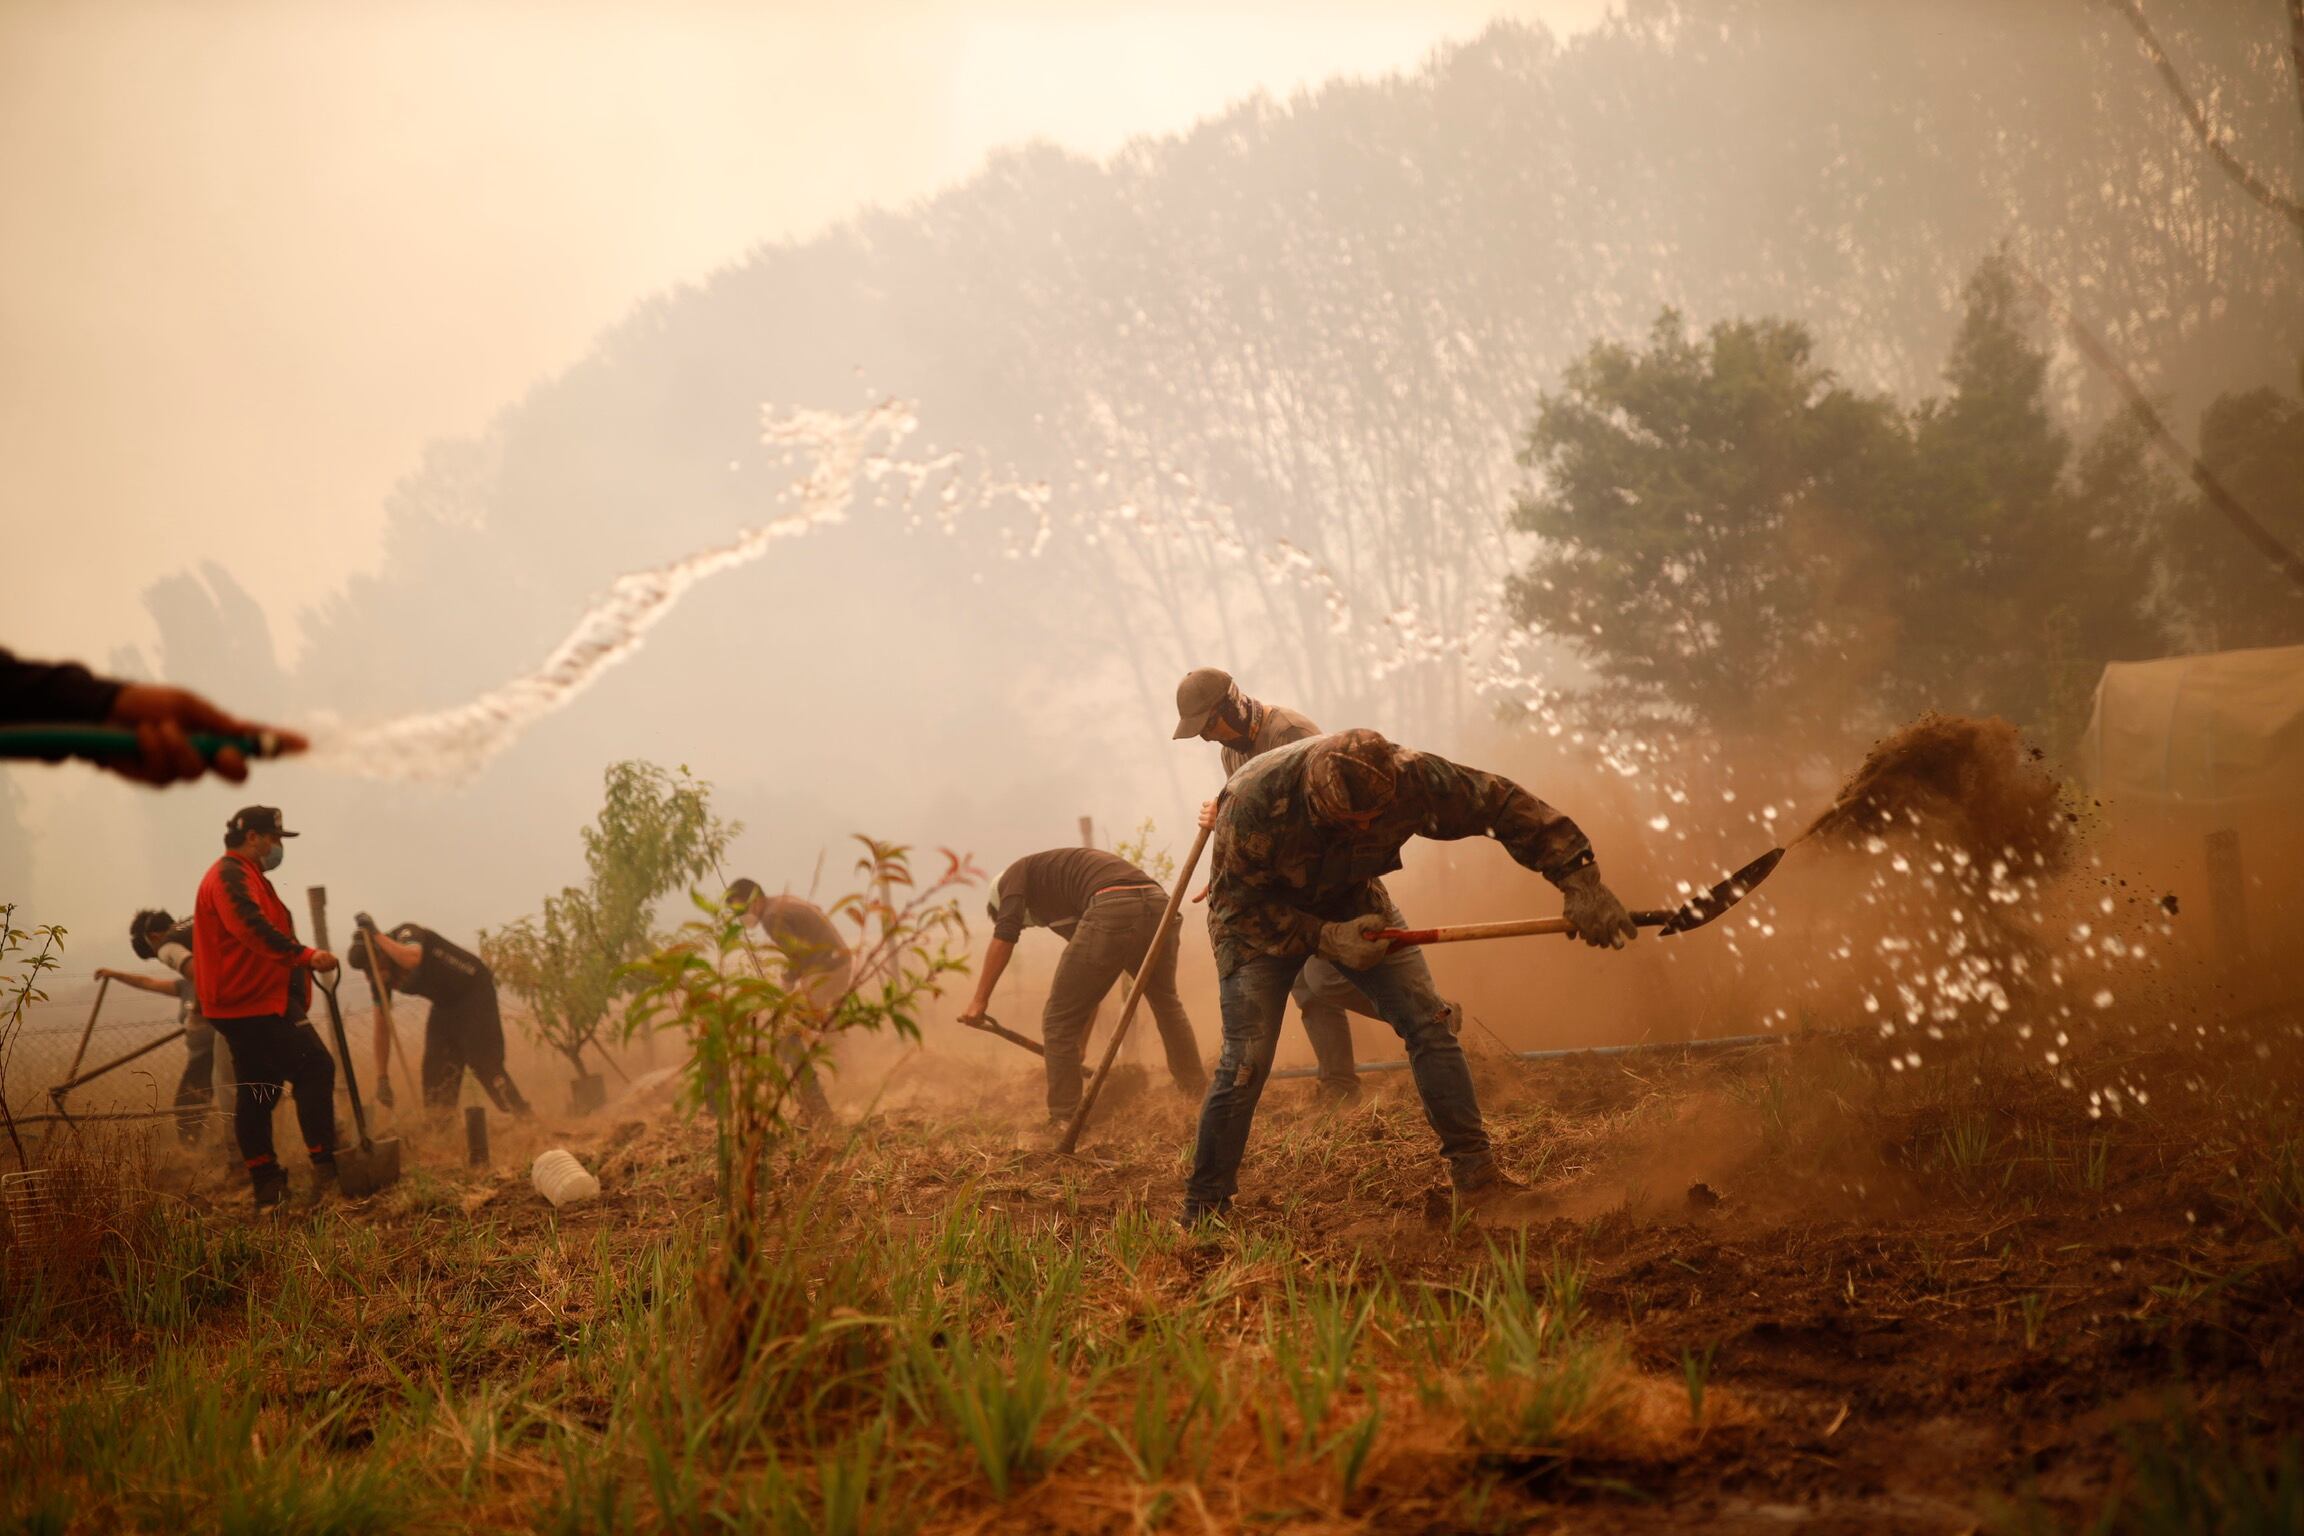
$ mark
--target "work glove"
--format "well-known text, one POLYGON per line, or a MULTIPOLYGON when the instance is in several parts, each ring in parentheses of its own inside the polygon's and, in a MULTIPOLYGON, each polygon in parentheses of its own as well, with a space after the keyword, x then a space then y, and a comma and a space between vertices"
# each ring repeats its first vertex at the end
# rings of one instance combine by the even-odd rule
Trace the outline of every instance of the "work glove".
POLYGON ((1351 919, 1322 925, 1316 951, 1322 956, 1350 970, 1368 970, 1381 963, 1391 952, 1390 943, 1372 936, 1385 926, 1384 919, 1375 915, 1363 915, 1351 919))
POLYGON ((1603 884, 1595 864, 1587 864, 1559 882, 1563 897, 1563 914, 1572 926, 1574 935, 1593 947, 1622 948, 1638 931, 1622 902, 1603 884))
POLYGON ((375 923, 371 915, 363 911, 355 914, 354 919, 357 928, 370 932, 377 931, 375 923))

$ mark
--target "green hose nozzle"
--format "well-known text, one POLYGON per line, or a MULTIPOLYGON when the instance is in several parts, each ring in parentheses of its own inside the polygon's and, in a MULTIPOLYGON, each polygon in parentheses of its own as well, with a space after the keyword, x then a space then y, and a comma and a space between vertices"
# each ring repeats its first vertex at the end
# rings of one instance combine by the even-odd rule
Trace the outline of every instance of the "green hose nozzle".
MULTIPOLYGON (((70 725, 26 725, 0 727, 0 759, 57 759, 72 757, 101 762, 140 755, 137 732, 125 727, 70 725)), ((250 760, 281 756, 281 742, 274 732, 247 733, 193 732, 186 738, 204 760, 212 761, 222 751, 235 748, 250 760)))

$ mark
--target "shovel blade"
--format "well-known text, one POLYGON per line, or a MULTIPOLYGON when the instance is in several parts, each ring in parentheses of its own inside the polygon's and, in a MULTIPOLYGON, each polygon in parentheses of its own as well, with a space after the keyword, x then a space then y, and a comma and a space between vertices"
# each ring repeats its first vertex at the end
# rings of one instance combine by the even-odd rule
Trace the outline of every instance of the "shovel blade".
POLYGON ((401 1142, 399 1137, 388 1137, 361 1145, 339 1148, 336 1157, 339 1190, 347 1198, 365 1198, 381 1192, 397 1182, 401 1175, 401 1142))
POLYGON ((1771 873, 1785 856, 1786 849, 1775 848, 1754 860, 1708 890, 1700 893, 1674 912, 1660 930, 1665 935, 1684 933, 1712 922, 1731 908, 1771 873))

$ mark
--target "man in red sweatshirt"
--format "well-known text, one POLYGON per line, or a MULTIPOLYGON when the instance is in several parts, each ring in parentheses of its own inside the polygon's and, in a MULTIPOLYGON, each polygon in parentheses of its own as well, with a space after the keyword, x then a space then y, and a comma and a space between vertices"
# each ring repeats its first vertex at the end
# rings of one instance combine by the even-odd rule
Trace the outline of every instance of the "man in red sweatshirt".
POLYGON ((250 1172, 257 1208, 278 1205, 289 1179, 274 1153, 272 1115, 284 1083, 293 1088, 298 1118, 315 1170, 314 1201, 335 1182, 334 1062, 307 1021, 312 972, 335 970, 336 956, 305 946, 296 938, 293 920, 265 875, 280 864, 288 832, 276 807, 252 806, 239 811, 227 825, 224 854, 201 881, 194 913, 194 975, 201 1013, 227 1040, 238 1072, 235 1135, 250 1172))

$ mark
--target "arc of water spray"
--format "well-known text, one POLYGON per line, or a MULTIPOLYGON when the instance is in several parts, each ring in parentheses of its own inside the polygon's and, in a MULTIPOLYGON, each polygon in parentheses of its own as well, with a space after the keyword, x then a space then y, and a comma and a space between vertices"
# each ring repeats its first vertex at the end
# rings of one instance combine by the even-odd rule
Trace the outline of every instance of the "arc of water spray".
POLYGON ((889 398, 857 414, 807 410, 768 417, 763 438, 790 454, 808 454, 812 463, 786 494, 800 502, 797 511, 743 531, 735 540, 663 565, 621 576, 588 608, 571 631, 537 668, 457 707, 358 727, 321 726, 314 731, 312 757, 363 777, 452 783, 468 779, 533 725, 564 707, 609 669, 632 656, 691 588, 714 575, 757 561, 776 543, 843 519, 862 480, 877 480, 897 466, 885 452, 915 429, 917 419, 910 403, 889 398))
MULTIPOLYGON (((950 452, 903 459, 892 451, 919 426, 912 403, 891 398, 858 413, 763 408, 763 441, 789 460, 808 463, 785 494, 800 501, 798 510, 740 533, 733 541, 617 578, 537 668, 459 706, 366 725, 315 722, 312 755, 332 768, 369 778, 452 783, 466 781, 540 720, 562 709, 610 668, 637 653, 648 634, 698 582, 762 558, 775 543, 842 520, 861 493, 893 481, 900 501, 915 497, 932 481, 944 482, 935 516, 949 531, 961 515, 1009 502, 1031 514, 1035 527, 1028 554, 1036 556, 1049 537, 1053 488, 1044 482, 1021 482, 964 465, 965 455, 950 452)), ((1282 538, 1259 549, 1232 527, 1228 508, 1206 499, 1186 476, 1170 469, 1164 477, 1183 492, 1180 526, 1148 527, 1131 501, 1114 508, 1091 503, 1074 515, 1092 531, 1182 538, 1188 529, 1217 534, 1226 552, 1255 561, 1267 580, 1307 588, 1323 601, 1336 635, 1355 633, 1354 606, 1328 569, 1309 552, 1282 538)), ((1449 636, 1406 608, 1387 615, 1376 633, 1391 641, 1391 654, 1370 657, 1379 677, 1414 661, 1453 653, 1466 662, 1504 637, 1494 615, 1476 616, 1470 634, 1449 636)), ((1476 686, 1509 688, 1520 678, 1493 674, 1475 676, 1476 686)))

